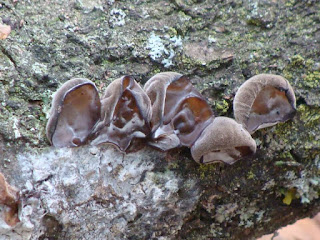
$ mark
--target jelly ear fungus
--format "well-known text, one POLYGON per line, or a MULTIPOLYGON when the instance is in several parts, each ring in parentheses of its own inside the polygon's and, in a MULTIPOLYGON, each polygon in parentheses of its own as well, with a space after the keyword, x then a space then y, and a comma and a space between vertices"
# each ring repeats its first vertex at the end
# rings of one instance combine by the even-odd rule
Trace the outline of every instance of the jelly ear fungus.
POLYGON ((288 81, 284 78, 278 75, 268 74, 259 74, 247 80, 238 90, 235 96, 233 105, 235 120, 240 123, 251 133, 252 133, 259 129, 274 125, 279 122, 284 122, 292 118, 296 112, 296 102, 294 92, 288 81))
POLYGON ((90 137, 92 145, 97 145, 103 143, 110 143, 116 146, 122 151, 127 151, 133 140, 143 139, 150 134, 151 107, 149 98, 137 82, 131 76, 125 76, 115 80, 107 87, 101 101, 102 106, 101 111, 101 118, 98 124, 94 128, 90 137))
POLYGON ((191 82, 187 77, 175 72, 164 72, 155 75, 145 83, 144 89, 151 101, 152 110, 151 127, 151 138, 149 144, 159 149, 164 151, 181 146, 191 147, 203 130, 210 122, 213 117, 213 113, 210 107, 200 93, 193 87, 191 82))
POLYGON ((46 131, 47 137, 54 147, 73 147, 85 144, 87 142, 87 138, 94 126, 100 118, 100 113, 101 105, 98 92, 93 82, 87 79, 80 78, 76 78, 68 81, 63 84, 54 95, 52 104, 50 117, 47 124, 46 131))
POLYGON ((223 162, 228 164, 232 164, 238 160, 244 157, 254 154, 256 151, 256 144, 254 140, 248 132, 244 129, 242 125, 238 123, 234 120, 230 118, 224 117, 216 117, 203 131, 199 137, 195 142, 191 148, 191 153, 194 160, 199 163, 204 163, 223 162))
POLYGON ((89 142, 92 145, 111 143, 124 152, 135 150, 142 146, 141 142, 147 139, 149 145, 165 151, 182 146, 190 147, 192 156, 198 163, 209 163, 219 161, 231 164, 243 157, 253 154, 256 150, 256 144, 250 134, 258 129, 283 122, 293 117, 296 111, 295 95, 288 81, 281 76, 269 74, 262 74, 252 77, 241 86, 236 94, 234 101, 234 115, 236 120, 224 117, 215 117, 210 107, 204 98, 193 86, 187 77, 175 72, 164 72, 154 75, 145 85, 143 90, 131 76, 125 76, 114 81, 109 85, 100 101, 97 89, 91 80, 78 78, 67 81, 57 92, 54 96, 51 111, 51 116, 47 125, 47 135, 50 142, 57 147, 75 147, 89 142))

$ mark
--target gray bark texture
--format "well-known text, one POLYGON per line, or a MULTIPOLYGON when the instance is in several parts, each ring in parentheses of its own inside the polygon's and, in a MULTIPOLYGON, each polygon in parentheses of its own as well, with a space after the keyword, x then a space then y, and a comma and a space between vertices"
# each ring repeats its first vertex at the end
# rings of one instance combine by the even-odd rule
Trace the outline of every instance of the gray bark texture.
POLYGON ((20 191, 19 222, 13 228, 5 223, 3 216, 6 206, 0 205, 0 239, 231 239, 253 239, 307 216, 314 216, 320 208, 320 2, 315 0, 242 1, 238 0, 215 1, 199 0, 146 1, 134 0, 73 0, 69 1, 47 0, 24 1, 0 0, 0 23, 12 26, 11 34, 0 42, 0 169, 9 183, 20 191), (111 81, 124 75, 132 75, 142 85, 155 74, 163 71, 175 71, 188 76, 196 88, 206 97, 216 116, 233 117, 232 104, 235 92, 245 80, 259 73, 279 74, 288 79, 296 92, 298 112, 293 120, 257 131, 253 136, 257 144, 257 153, 230 166, 221 164, 200 165, 193 161, 189 149, 182 148, 163 153, 146 146, 135 153, 125 154, 108 145, 58 149, 50 146, 44 133, 53 94, 61 84, 73 77, 84 77, 93 80, 101 94, 111 81))

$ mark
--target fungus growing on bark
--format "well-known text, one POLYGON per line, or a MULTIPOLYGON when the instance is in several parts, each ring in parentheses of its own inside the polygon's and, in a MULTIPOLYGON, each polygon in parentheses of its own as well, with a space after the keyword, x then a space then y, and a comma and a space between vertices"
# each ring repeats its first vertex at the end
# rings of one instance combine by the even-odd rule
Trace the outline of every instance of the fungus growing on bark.
POLYGON ((7 224, 11 226, 14 226, 20 221, 18 217, 19 196, 19 194, 18 190, 8 184, 5 178, 1 172, 0 173, 0 204, 5 205, 6 209, 4 211, 4 219, 7 224))
POLYGON ((101 100, 102 107, 101 110, 101 118, 98 124, 94 128, 90 137, 92 145, 97 145, 101 143, 110 143, 115 145, 122 151, 126 151, 134 139, 144 139, 150 132, 151 109, 150 100, 138 83, 130 76, 125 76, 115 80, 108 86, 101 100))
POLYGON ((191 147, 202 131, 210 122, 211 118, 213 118, 213 113, 210 107, 202 96, 192 85, 188 78, 178 73, 172 72, 163 72, 156 75, 149 79, 145 85, 144 88, 151 101, 152 109, 151 129, 152 133, 151 140, 149 144, 164 151, 180 146, 184 146, 191 147))
POLYGON ((241 158, 248 156, 256 152, 256 144, 254 140, 248 132, 248 131, 244 129, 242 125, 238 123, 234 120, 230 118, 224 117, 216 117, 203 131, 200 136, 195 142, 191 148, 191 152, 192 156, 196 162, 201 163, 210 163, 220 161, 230 164, 232 164, 241 158))
POLYGON ((240 123, 251 133, 262 128, 274 125, 279 122, 284 122, 290 119, 295 115, 296 109, 296 104, 294 92, 288 81, 284 78, 278 75, 268 74, 259 74, 249 79, 240 87, 235 96, 233 105, 235 120, 240 123))
POLYGON ((210 107, 203 97, 193 86, 188 78, 178 73, 172 72, 165 72, 154 75, 145 85, 143 90, 131 76, 125 76, 114 81, 109 85, 100 101, 97 89, 91 80, 77 78, 67 81, 54 95, 50 118, 47 125, 47 135, 50 142, 57 147, 73 147, 88 143, 95 145, 106 143, 110 143, 118 147, 122 151, 127 152, 134 147, 142 146, 141 141, 148 139, 148 144, 164 151, 181 146, 190 147, 192 156, 197 162, 206 163, 220 161, 231 164, 243 157, 253 154, 256 150, 256 144, 250 134, 258 129, 288 120, 294 116, 296 109, 294 92, 287 80, 280 76, 268 74, 262 74, 252 77, 239 88, 234 100, 234 113, 236 120, 224 117, 215 118, 210 107))
POLYGON ((88 79, 76 78, 68 81, 62 85, 54 95, 51 110, 51 115, 47 124, 46 131, 47 137, 52 144, 56 147, 73 147, 85 144, 90 133, 93 127, 100 118, 100 113, 101 105, 98 92, 93 82, 88 79))

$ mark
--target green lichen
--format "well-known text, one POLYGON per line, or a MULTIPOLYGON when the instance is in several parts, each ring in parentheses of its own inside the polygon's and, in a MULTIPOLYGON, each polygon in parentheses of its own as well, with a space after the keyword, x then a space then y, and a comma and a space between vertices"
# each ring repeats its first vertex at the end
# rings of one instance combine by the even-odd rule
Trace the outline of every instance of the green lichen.
POLYGON ((319 88, 320 86, 320 71, 315 71, 308 73, 304 78, 303 85, 310 88, 319 88))
POLYGON ((295 0, 289 0, 285 2, 285 6, 288 7, 293 7, 295 3, 295 0))
POLYGON ((255 178, 255 174, 251 171, 250 170, 247 174, 247 179, 254 179, 255 178))
POLYGON ((292 57, 291 56, 290 62, 290 66, 293 67, 298 67, 305 66, 305 59, 300 55, 296 55, 292 57))
POLYGON ((174 37, 178 36, 178 32, 175 28, 171 27, 169 29, 168 27, 167 33, 171 38, 174 37))
POLYGON ((215 101, 213 106, 218 113, 223 115, 223 114, 227 113, 230 107, 228 102, 226 100, 222 99, 223 100, 215 101))
POLYGON ((318 126, 318 125, 320 121, 320 108, 318 107, 311 107, 304 104, 303 104, 298 107, 299 117, 301 121, 302 122, 303 122, 306 127, 308 127, 312 128, 318 126))
POLYGON ((184 56, 181 57, 181 63, 187 68, 184 70, 190 70, 196 68, 200 70, 205 70, 206 68, 206 67, 203 63, 202 61, 195 59, 193 59, 184 55, 184 56))
MULTIPOLYGON (((320 131, 319 127, 320 115, 320 109, 316 107, 311 107, 304 104, 300 104, 297 109, 297 114, 294 120, 289 122, 284 123, 277 125, 274 129, 275 138, 274 139, 277 143, 282 145, 281 151, 283 151, 283 148, 287 150, 295 149, 296 151, 300 151, 307 155, 305 157, 309 156, 310 157, 314 155, 313 153, 318 153, 320 150, 320 137, 319 139, 320 131)), ((281 153, 280 157, 285 159, 292 160, 292 155, 291 157, 288 152, 286 153, 281 153)))
POLYGON ((290 205, 293 199, 297 198, 296 195, 296 190, 295 188, 291 188, 287 190, 283 193, 285 197, 284 197, 282 201, 283 201, 284 204, 289 205, 290 205))
POLYGON ((202 180, 210 181, 210 179, 214 179, 215 175, 215 172, 217 168, 218 164, 218 163, 216 164, 200 164, 199 169, 198 167, 199 178, 202 180))
MULTIPOLYGON (((289 152, 283 152, 279 154, 279 159, 285 159, 287 161, 292 161, 294 159, 291 153, 289 152)), ((278 163, 279 165, 281 164, 279 163, 278 163)))
POLYGON ((247 20, 247 24, 260 27, 260 25, 261 27, 263 23, 261 22, 262 21, 256 18, 251 18, 247 20))
POLYGON ((295 55, 290 58, 290 62, 289 63, 286 67, 283 72, 284 77, 285 77, 290 80, 295 82, 295 85, 300 88, 315 89, 320 88, 320 73, 318 70, 314 70, 314 61, 311 59, 306 59, 300 55, 295 55))
MULTIPOLYGON (((219 223, 223 223, 232 222, 234 218, 239 218, 238 226, 248 228, 255 225, 257 223, 261 221, 265 212, 264 210, 259 210, 259 209, 255 200, 250 199, 246 198, 243 198, 240 204, 238 203, 228 203, 223 205, 219 205, 216 209, 214 215, 215 220, 219 223)), ((212 227, 214 227, 213 224, 212 227)))
MULTIPOLYGON (((314 200, 319 198, 320 186, 320 179, 318 174, 317 167, 309 169, 308 171, 304 170, 297 174, 293 171, 288 171, 285 175, 285 179, 287 182, 285 186, 285 192, 283 189, 279 191, 285 195, 283 202, 288 205, 290 204, 292 199, 299 198, 302 204, 307 204, 314 200)), ((315 167, 318 157, 311 162, 315 167)))

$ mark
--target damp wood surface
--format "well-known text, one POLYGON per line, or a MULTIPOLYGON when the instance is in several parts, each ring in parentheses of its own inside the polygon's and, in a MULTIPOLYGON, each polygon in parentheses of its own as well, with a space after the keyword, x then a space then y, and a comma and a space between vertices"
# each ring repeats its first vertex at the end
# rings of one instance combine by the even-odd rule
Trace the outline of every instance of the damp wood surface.
MULTIPOLYGON (((320 97, 320 1, 242 1, 238 0, 218 1, 139 1, 88 0, 68 1, 46 0, 42 1, 0 1, 0 24, 10 26, 11 31, 1 33, 4 39, 0 40, 0 170, 10 185, 20 189, 25 200, 20 223, 12 230, 1 218, 0 231, 4 239, 75 239, 254 239, 304 217, 311 217, 320 211, 320 97), (63 83, 74 77, 87 78, 95 83, 100 95, 112 81, 124 75, 132 75, 142 85, 155 74, 164 71, 176 71, 190 78, 195 88, 205 97, 216 116, 234 117, 232 106, 235 93, 243 82, 256 74, 265 73, 282 75, 289 81, 295 92, 297 100, 297 113, 292 121, 256 131, 252 136, 257 144, 257 152, 253 157, 241 160, 230 166, 221 164, 199 165, 193 160, 189 150, 184 148, 163 153, 147 147, 126 156, 109 146, 93 147, 87 146, 71 149, 53 149, 46 138, 45 130, 53 94, 63 83)), ((2 217, 5 206, 0 205, 2 217)))

